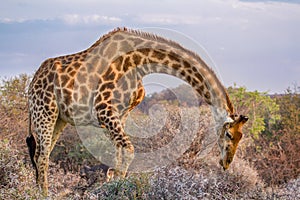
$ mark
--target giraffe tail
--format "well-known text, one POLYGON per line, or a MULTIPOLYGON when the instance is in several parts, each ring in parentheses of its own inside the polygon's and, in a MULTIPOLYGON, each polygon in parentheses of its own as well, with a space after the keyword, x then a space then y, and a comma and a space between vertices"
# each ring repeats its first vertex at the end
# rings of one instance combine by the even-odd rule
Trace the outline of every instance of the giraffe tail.
MULTIPOLYGON (((29 153, 31 160, 32 164, 36 171, 37 172, 37 168, 36 164, 34 160, 34 157, 36 149, 36 142, 34 136, 32 135, 31 126, 31 114, 29 110, 29 117, 28 121, 29 121, 28 125, 28 129, 29 135, 26 139, 26 142, 28 147, 29 153)), ((36 174, 36 179, 37 177, 37 173, 36 174)))

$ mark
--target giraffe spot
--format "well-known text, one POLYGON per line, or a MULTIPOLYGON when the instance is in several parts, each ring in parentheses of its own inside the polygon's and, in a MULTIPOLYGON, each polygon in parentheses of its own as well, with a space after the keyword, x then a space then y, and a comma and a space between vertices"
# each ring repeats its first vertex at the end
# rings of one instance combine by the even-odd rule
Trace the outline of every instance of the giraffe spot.
POLYGON ((121 66, 123 61, 123 57, 121 56, 120 56, 116 59, 115 59, 113 63, 116 68, 117 71, 121 71, 121 66))
POLYGON ((210 100, 211 96, 208 90, 204 95, 204 97, 208 100, 210 100))
POLYGON ((103 103, 99 104, 96 108, 96 110, 103 110, 107 108, 107 104, 103 103))
POLYGON ((102 96, 99 94, 98 94, 94 101, 95 104, 101 102, 102 100, 102 96))
POLYGON ((51 101, 52 100, 48 97, 46 95, 44 99, 43 97, 44 102, 47 104, 49 104, 51 101))
POLYGON ((118 111, 122 111, 124 108, 124 106, 122 105, 118 105, 117 108, 118 111))
POLYGON ((159 51, 155 50, 152 52, 152 57, 153 57, 159 60, 163 60, 166 56, 165 54, 159 51))
POLYGON ((180 69, 181 67, 181 65, 179 64, 173 64, 172 67, 176 70, 180 69))
POLYGON ((86 66, 88 75, 89 74, 95 73, 94 72, 95 70, 97 65, 95 65, 91 63, 87 63, 86 66))
POLYGON ((124 40, 124 37, 122 35, 118 34, 114 35, 113 39, 116 40, 124 40))
POLYGON ((122 136, 118 135, 116 135, 118 136, 114 138, 115 141, 120 142, 122 141, 122 136))
MULTIPOLYGON (((108 117, 112 116, 112 114, 113 114, 111 110, 108 110, 106 114, 107 114, 108 117)), ((108 118, 108 120, 109 120, 109 119, 108 118)))
MULTIPOLYGON (((104 117, 106 113, 106 112, 107 111, 103 110, 98 114, 101 114, 99 115, 103 117, 100 117, 101 121, 103 121, 107 118, 104 117)), ((97 109, 97 108, 96 107, 96 109, 97 109)))
POLYGON ((197 88, 196 90, 201 97, 203 94, 203 90, 201 88, 197 88))
POLYGON ((150 52, 150 49, 148 48, 145 48, 137 50, 145 56, 148 56, 150 52))
POLYGON ((144 41, 142 39, 138 38, 132 38, 132 42, 134 43, 134 46, 137 46, 143 43, 144 41))
POLYGON ((125 103, 129 103, 131 95, 130 92, 128 92, 124 94, 124 101, 125 103))
POLYGON ((85 85, 81 85, 83 86, 80 86, 79 93, 80 97, 81 97, 79 101, 84 104, 87 104, 88 103, 89 93, 89 92, 86 86, 85 85))
POLYGON ((114 87, 115 87, 113 82, 105 82, 107 83, 103 83, 100 88, 100 91, 103 91, 107 89, 110 90, 114 89, 114 87))
POLYGON ((196 67, 192 67, 192 71, 195 73, 198 73, 198 71, 196 67))
POLYGON ((180 62, 180 59, 178 58, 178 54, 175 53, 171 51, 168 55, 169 59, 172 61, 180 62))
POLYGON ((52 82, 53 81, 55 76, 54 72, 51 72, 49 73, 47 79, 48 77, 49 82, 52 82))
POLYGON ((109 67, 103 76, 104 80, 106 81, 110 80, 114 80, 115 76, 115 72, 112 70, 113 69, 109 67))
POLYGON ((65 101, 66 105, 70 105, 72 101, 71 94, 71 92, 69 90, 65 89, 63 89, 64 103, 65 101))
POLYGON ((64 86, 66 85, 69 79, 68 75, 61 75, 60 79, 61 81, 61 85, 64 86))
POLYGON ((184 68, 191 68, 191 67, 190 63, 184 60, 183 63, 184 68))
POLYGON ((200 73, 196 73, 195 75, 197 79, 201 82, 203 82, 204 79, 203 78, 201 74, 200 73))
POLYGON ((73 65, 75 69, 76 69, 80 68, 81 64, 82 63, 77 62, 76 61, 73 65))
POLYGON ((168 66, 170 62, 168 61, 170 60, 167 60, 162 63, 162 64, 166 66, 168 66))
POLYGON ((142 57, 141 56, 137 54, 133 54, 132 58, 133 56, 133 61, 135 65, 136 66, 140 65, 142 57))
POLYGON ((114 91, 114 98, 119 99, 121 99, 121 93, 118 91, 114 91))
POLYGON ((66 69, 68 69, 68 67, 67 66, 71 64, 71 61, 67 60, 65 64, 66 66, 67 64, 66 69))
POLYGON ((67 87, 69 89, 73 89, 74 87, 74 79, 71 79, 68 84, 67 87))
MULTIPOLYGON (((48 84, 47 91, 48 91, 52 92, 54 89, 54 84, 50 84, 49 86, 48 84)), ((46 92, 48 93, 46 94, 50 94, 51 97, 51 93, 46 92)))
POLYGON ((72 57, 71 55, 67 57, 67 59, 70 63, 73 59, 73 55, 72 57))
POLYGON ((101 59, 99 55, 94 55, 96 56, 92 57, 91 61, 90 59, 90 63, 93 67, 94 65, 94 69, 98 64, 100 59, 101 59))
POLYGON ((41 85, 42 83, 41 79, 39 79, 36 84, 37 85, 41 85))
POLYGON ((123 41, 122 41, 120 45, 119 52, 129 53, 130 52, 133 50, 132 46, 128 43, 129 42, 125 40, 123 41))
POLYGON ((121 87, 123 91, 129 90, 128 89, 128 85, 127 81, 122 81, 122 86, 121 87))
MULTIPOLYGON (((109 123, 110 119, 109 118, 105 118, 104 123, 107 124, 109 123)), ((109 112, 106 112, 106 116, 110 116, 107 114, 109 112)), ((110 110, 110 112, 111 112, 111 111, 110 110)), ((110 128, 111 128, 111 127, 110 126, 110 128)))
POLYGON ((81 53, 77 54, 74 58, 75 62, 76 61, 80 59, 80 54, 81 53))
POLYGON ((79 83, 80 84, 84 84, 87 80, 86 75, 82 73, 81 73, 77 75, 77 80, 79 83))
POLYGON ((104 100, 109 100, 107 99, 111 96, 111 92, 109 91, 105 92, 104 91, 103 96, 104 100))
POLYGON ((201 91, 204 91, 204 85, 201 85, 200 88, 201 91))
POLYGON ((159 63, 158 62, 153 60, 154 59, 150 59, 149 57, 148 62, 148 63, 155 64, 159 63))
POLYGON ((187 82, 190 83, 191 81, 191 77, 188 75, 186 78, 187 82))
POLYGON ((126 58, 123 65, 123 70, 124 72, 128 71, 129 67, 133 66, 132 65, 130 61, 130 57, 126 57, 126 58))
POLYGON ((181 71, 180 73, 183 77, 184 76, 186 75, 185 71, 181 71))

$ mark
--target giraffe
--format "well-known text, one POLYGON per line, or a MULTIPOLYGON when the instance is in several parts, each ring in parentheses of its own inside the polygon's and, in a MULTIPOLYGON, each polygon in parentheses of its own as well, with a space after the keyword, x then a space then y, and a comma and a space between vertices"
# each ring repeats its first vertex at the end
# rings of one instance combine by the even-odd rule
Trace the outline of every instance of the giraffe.
POLYGON ((48 185, 47 176, 49 157, 62 131, 67 124, 84 126, 89 125, 105 129, 108 136, 115 146, 115 165, 114 176, 125 177, 127 170, 134 157, 134 147, 124 129, 125 122, 129 112, 143 100, 145 93, 142 82, 143 77, 152 73, 165 73, 179 78, 191 85, 194 90, 201 95, 210 106, 214 114, 215 128, 218 138, 218 142, 221 155, 220 165, 225 169, 230 166, 238 144, 242 136, 242 127, 248 118, 242 115, 238 116, 234 113, 234 108, 225 89, 213 71, 198 55, 175 42, 153 34, 125 28, 117 28, 104 35, 89 48, 78 53, 48 59, 42 63, 31 81, 28 91, 29 117, 29 135, 26 140, 33 165, 36 171, 36 180, 44 195, 48 196, 48 185))

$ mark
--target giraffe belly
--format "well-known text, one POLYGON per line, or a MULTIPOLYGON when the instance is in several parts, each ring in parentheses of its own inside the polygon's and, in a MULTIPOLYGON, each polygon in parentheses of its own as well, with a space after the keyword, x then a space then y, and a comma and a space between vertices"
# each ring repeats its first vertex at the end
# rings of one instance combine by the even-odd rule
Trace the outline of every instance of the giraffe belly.
POLYGON ((71 104, 68 108, 62 109, 60 109, 60 113, 59 117, 64 121, 72 125, 73 126, 87 126, 89 125, 97 127, 101 127, 101 126, 98 121, 96 116, 95 113, 92 112, 92 106, 76 104, 71 104))

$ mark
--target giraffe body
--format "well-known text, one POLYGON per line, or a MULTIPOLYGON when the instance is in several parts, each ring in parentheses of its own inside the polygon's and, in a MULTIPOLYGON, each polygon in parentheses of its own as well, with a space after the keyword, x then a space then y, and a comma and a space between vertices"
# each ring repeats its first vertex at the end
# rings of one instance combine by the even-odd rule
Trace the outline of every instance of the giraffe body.
MULTIPOLYGON (((78 126, 92 125, 107 130, 109 136, 116 148, 115 175, 124 177, 130 164, 134 157, 134 148, 124 130, 124 126, 128 113, 143 100, 145 94, 142 82, 143 77, 152 73, 163 73, 175 76, 187 82, 211 105, 216 116, 215 120, 218 125, 217 132, 221 136, 227 129, 223 130, 225 123, 235 123, 237 119, 233 118, 234 110, 226 91, 213 72, 198 55, 184 48, 175 42, 150 34, 123 28, 118 28, 102 37, 87 50, 74 54, 49 59, 42 63, 35 75, 29 87, 29 117, 33 130, 29 126, 30 134, 27 141, 37 173, 37 182, 42 187, 44 194, 48 195, 47 173, 50 154, 61 132, 67 123, 78 126)), ((242 135, 239 128, 237 134, 242 135)))

